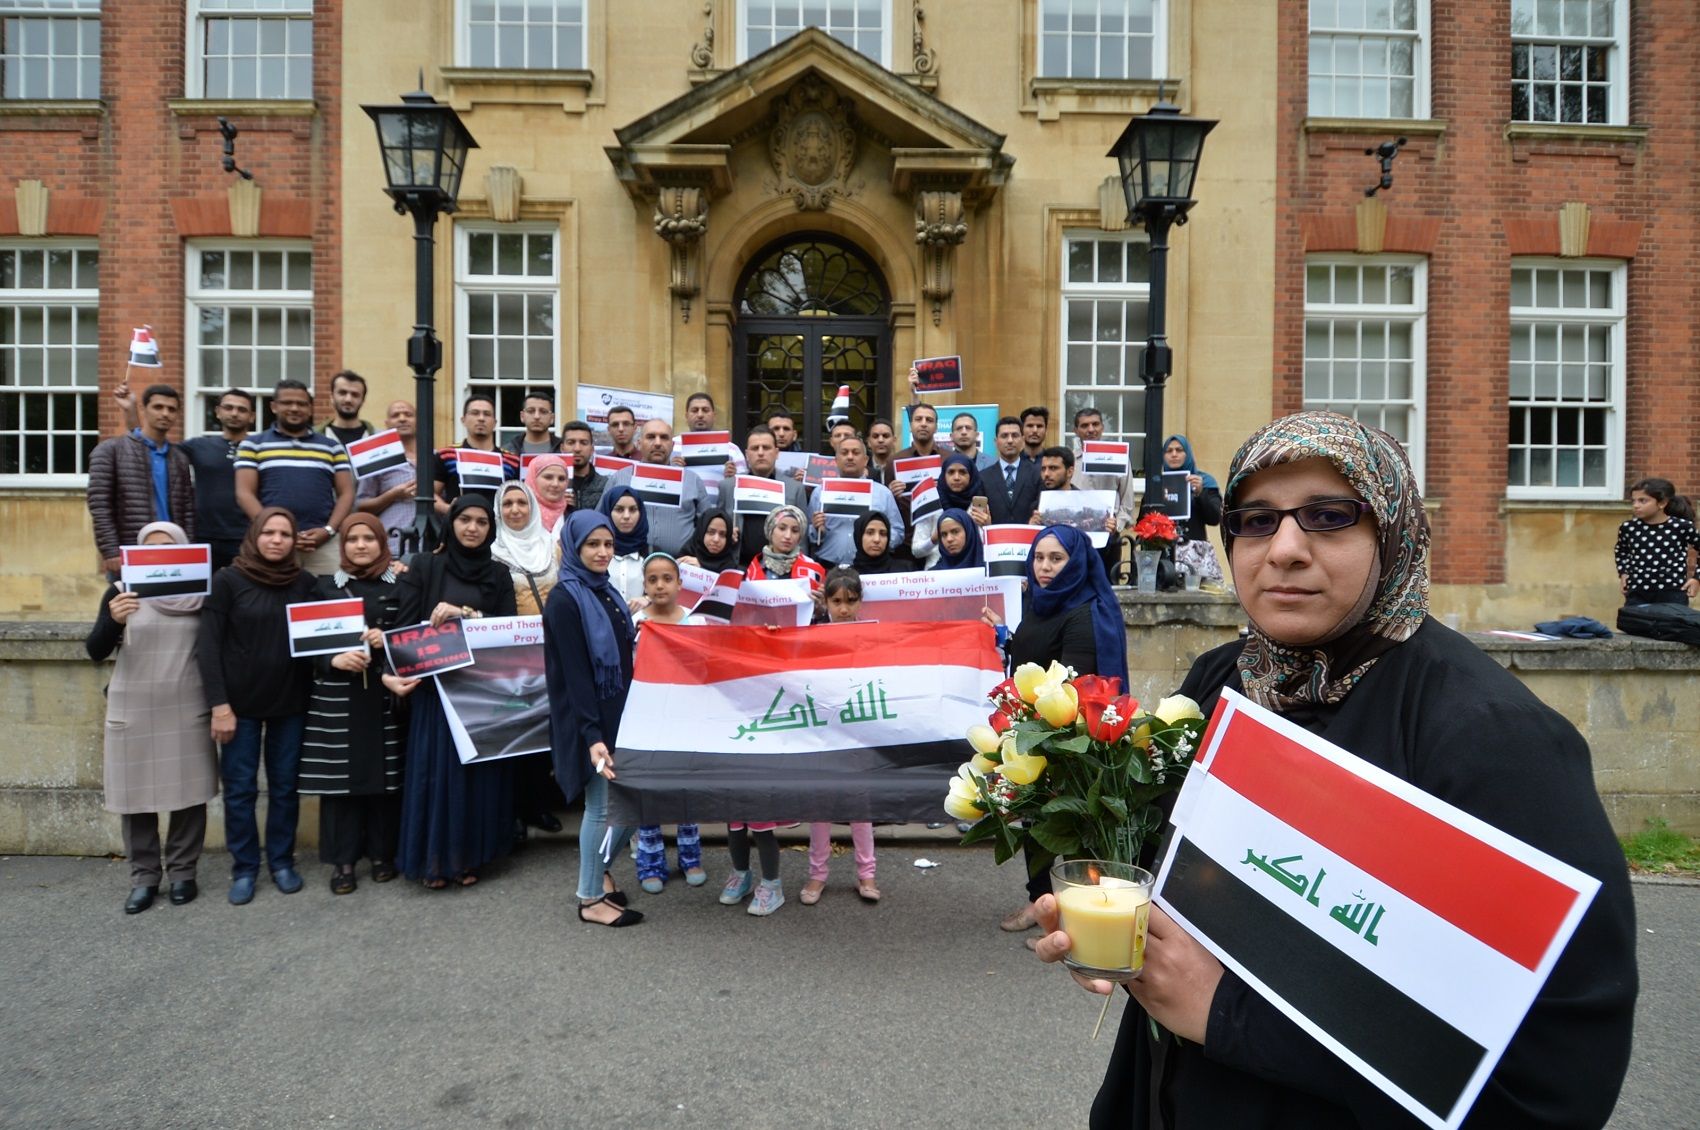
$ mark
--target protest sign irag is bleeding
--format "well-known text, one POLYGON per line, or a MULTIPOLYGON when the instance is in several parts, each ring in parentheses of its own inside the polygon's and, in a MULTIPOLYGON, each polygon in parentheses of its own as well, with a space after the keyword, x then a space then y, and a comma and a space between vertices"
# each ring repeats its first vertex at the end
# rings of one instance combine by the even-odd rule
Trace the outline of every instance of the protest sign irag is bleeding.
POLYGON ((422 678, 473 665, 474 659, 459 619, 450 619, 435 627, 428 622, 389 630, 384 633, 384 646, 393 673, 402 678, 422 678))

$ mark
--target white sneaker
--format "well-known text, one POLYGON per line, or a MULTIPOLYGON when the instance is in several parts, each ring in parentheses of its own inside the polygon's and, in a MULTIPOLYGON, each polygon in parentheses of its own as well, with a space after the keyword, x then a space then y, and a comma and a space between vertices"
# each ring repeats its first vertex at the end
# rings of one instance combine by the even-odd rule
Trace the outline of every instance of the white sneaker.
POLYGON ((769 882, 764 880, 757 886, 755 894, 747 910, 748 914, 758 916, 770 915, 779 909, 785 901, 780 880, 769 882))

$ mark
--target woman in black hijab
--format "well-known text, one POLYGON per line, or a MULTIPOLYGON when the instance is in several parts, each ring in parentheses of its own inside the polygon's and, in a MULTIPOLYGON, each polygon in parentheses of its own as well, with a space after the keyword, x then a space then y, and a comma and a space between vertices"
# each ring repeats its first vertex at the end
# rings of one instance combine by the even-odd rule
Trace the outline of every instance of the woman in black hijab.
POLYGON ((852 566, 860 576, 902 572, 904 567, 892 557, 891 524, 886 515, 878 510, 869 510, 855 521, 853 529, 853 544, 856 552, 852 566))
MULTIPOLYGON (((462 765, 445 716, 435 679, 425 679, 415 694, 408 739, 398 863, 404 874, 438 890, 453 881, 467 887, 477 883, 479 867, 510 852, 512 844, 512 778, 507 760, 462 765)), ((437 627, 448 620, 517 614, 510 570, 491 556, 496 518, 489 499, 476 493, 459 496, 450 510, 446 542, 434 553, 416 555, 401 580, 400 625, 428 622, 437 627)))
POLYGON ((692 564, 717 574, 729 569, 742 570, 733 532, 735 528, 732 521, 724 510, 716 508, 704 511, 698 516, 693 537, 679 561, 686 564, 692 564))

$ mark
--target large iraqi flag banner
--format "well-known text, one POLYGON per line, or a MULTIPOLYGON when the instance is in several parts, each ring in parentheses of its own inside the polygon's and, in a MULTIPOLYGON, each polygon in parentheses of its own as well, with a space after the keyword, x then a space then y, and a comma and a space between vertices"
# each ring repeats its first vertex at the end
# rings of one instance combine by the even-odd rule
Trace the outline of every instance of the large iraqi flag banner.
POLYGON ((851 624, 797 628, 647 624, 643 629, 616 749, 616 777, 611 783, 611 823, 626 825, 734 820, 927 821, 938 814, 939 797, 964 757, 963 732, 985 718, 985 694, 1004 677, 991 628, 975 623, 851 624))
POLYGON ((1159 873, 1156 898, 1168 913, 1266 999, 1424 1123, 1439 1130, 1461 1124, 1599 888, 1600 882, 1226 689, 1174 808, 1175 831, 1159 873))

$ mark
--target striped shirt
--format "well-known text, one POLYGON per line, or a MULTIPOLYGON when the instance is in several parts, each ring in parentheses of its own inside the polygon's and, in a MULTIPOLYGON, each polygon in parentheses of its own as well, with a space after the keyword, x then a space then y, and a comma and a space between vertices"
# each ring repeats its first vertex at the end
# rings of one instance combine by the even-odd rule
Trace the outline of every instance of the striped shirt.
POLYGON ((334 510, 336 498, 336 475, 352 473, 345 449, 336 439, 310 431, 297 437, 282 433, 274 427, 250 436, 240 444, 235 470, 252 469, 258 473, 258 497, 262 506, 277 506, 291 511, 302 531, 325 526, 334 510))

